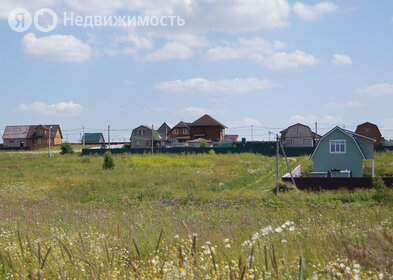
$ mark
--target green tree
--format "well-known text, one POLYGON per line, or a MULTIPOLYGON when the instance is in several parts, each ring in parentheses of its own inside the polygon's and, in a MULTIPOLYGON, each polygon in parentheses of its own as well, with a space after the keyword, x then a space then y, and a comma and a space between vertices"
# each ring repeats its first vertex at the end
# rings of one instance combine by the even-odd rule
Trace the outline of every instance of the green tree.
POLYGON ((60 149, 61 147, 61 154, 73 154, 74 152, 72 145, 70 143, 64 142, 66 143, 62 143, 60 149))
POLYGON ((110 151, 106 151, 104 155, 103 169, 109 170, 107 169, 113 169, 115 168, 115 164, 113 156, 111 152, 110 151))

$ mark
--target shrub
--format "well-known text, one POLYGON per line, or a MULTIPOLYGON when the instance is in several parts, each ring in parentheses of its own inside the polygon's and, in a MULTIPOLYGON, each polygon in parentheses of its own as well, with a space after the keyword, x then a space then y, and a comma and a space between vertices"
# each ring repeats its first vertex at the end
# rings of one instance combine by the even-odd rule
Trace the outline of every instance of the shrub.
POLYGON ((61 147, 61 154, 73 154, 74 152, 72 145, 69 143, 62 143, 60 149, 61 147))
POLYGON ((375 190, 375 192, 373 196, 373 199, 379 203, 389 204, 393 205, 393 195, 391 191, 387 188, 382 178, 380 177, 376 177, 378 178, 373 179, 373 187, 375 190))
POLYGON ((115 168, 115 164, 113 156, 111 152, 110 151, 106 151, 104 155, 104 158, 103 169, 109 170, 107 169, 113 169, 115 168))
POLYGON ((208 153, 210 155, 216 155, 216 153, 214 149, 210 149, 208 153))

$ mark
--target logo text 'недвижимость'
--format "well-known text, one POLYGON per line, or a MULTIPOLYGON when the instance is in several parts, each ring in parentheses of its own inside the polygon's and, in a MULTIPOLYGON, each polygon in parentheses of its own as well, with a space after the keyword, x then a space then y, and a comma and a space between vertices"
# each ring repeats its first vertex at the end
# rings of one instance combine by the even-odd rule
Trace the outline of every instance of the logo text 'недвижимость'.
MULTIPOLYGON (((94 16, 92 15, 86 16, 76 15, 72 12, 70 13, 64 12, 62 18, 64 27, 70 26, 71 27, 93 28, 100 27, 180 27, 185 25, 185 20, 179 16, 172 15, 156 16, 144 16, 140 15, 134 16, 124 16, 116 15, 104 16, 98 15, 94 16)), ((26 9, 22 8, 17 8, 10 12, 8 19, 8 22, 11 29, 17 32, 24 32, 30 29, 33 25, 39 32, 51 32, 59 25, 59 18, 56 12, 48 8, 44 8, 40 9, 33 14, 26 9)))

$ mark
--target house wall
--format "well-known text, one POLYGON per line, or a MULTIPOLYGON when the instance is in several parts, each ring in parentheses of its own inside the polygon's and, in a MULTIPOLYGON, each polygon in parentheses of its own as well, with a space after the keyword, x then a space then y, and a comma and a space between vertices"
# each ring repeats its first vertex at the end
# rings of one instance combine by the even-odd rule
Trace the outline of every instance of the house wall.
POLYGON ((190 140, 190 130, 188 128, 182 127, 180 128, 174 127, 170 132, 168 135, 168 140, 179 140, 176 142, 185 142, 189 140, 190 140), (179 133, 178 134, 174 134, 174 130, 177 129, 178 129, 179 133), (187 129, 188 131, 188 133, 184 133, 183 129, 187 129), (178 139, 179 138, 181 139, 178 139))
POLYGON ((4 139, 3 142, 3 147, 8 148, 21 148, 21 144, 23 141, 23 147, 26 147, 27 145, 27 139, 4 139))
POLYGON ((299 125, 289 127, 286 133, 285 134, 285 147, 313 147, 313 138, 312 131, 307 127, 299 125))
POLYGON ((337 169, 341 170, 348 169, 352 171, 352 177, 363 177, 363 158, 353 139, 339 130, 335 130, 326 137, 322 139, 313 157, 313 163, 314 161, 313 170, 315 172, 325 172, 329 171, 333 169, 337 169), (342 154, 330 154, 330 140, 346 140, 346 153, 342 154))
POLYGON ((152 137, 151 134, 151 129, 149 129, 145 127, 141 127, 133 130, 131 137, 131 148, 150 148, 151 146, 151 142, 150 142, 152 137), (139 135, 139 131, 141 131, 142 135, 139 135), (138 142, 139 140, 139 144, 138 146, 138 142))
POLYGON ((217 126, 192 126, 191 129, 191 140, 197 139, 198 138, 202 138, 213 141, 222 141, 224 136, 223 134, 223 130, 221 127, 217 126))

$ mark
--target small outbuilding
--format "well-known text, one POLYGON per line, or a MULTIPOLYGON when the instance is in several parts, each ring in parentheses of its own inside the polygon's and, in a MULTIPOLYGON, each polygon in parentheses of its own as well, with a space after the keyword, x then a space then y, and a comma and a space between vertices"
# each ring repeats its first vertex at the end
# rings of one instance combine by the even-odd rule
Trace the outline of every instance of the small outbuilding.
POLYGON ((100 144, 105 144, 105 141, 103 133, 86 133, 82 136, 82 140, 81 142, 87 145, 100 144))
MULTIPOLYGON (((311 156, 311 160, 313 161, 313 173, 323 177, 334 177, 334 175, 340 176, 347 173, 349 177, 363 177, 363 160, 372 160, 374 165, 374 139, 341 128, 337 126, 324 135, 319 141, 317 146, 311 156)), ((373 169, 373 176, 374 174, 374 167, 373 169)))

